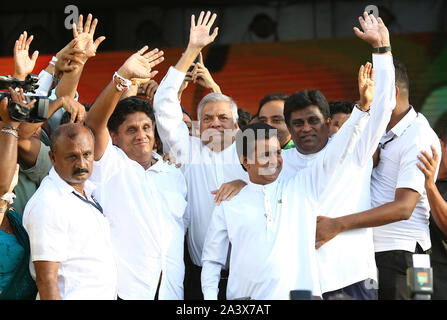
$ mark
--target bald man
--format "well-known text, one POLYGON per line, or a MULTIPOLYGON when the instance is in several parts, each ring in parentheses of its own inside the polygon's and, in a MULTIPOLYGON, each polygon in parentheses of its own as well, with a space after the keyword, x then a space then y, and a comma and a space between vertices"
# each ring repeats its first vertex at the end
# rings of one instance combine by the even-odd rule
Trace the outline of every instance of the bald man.
POLYGON ((102 208, 92 196, 94 186, 88 179, 92 173, 94 154, 94 138, 92 132, 81 124, 68 123, 60 126, 52 134, 49 154, 53 167, 36 192, 27 204, 23 216, 23 224, 30 237, 31 255, 30 271, 38 287, 39 299, 99 299, 103 300, 116 299, 117 293, 117 272, 112 250, 108 219, 103 215, 102 208))

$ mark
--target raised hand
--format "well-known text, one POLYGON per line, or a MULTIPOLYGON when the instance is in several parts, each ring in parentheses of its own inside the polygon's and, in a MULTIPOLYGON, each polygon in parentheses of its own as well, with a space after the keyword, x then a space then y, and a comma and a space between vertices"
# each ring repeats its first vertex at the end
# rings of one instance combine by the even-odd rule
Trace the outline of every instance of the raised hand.
POLYGON ((138 93, 146 96, 149 100, 153 100, 153 98, 158 88, 158 83, 154 80, 151 79, 145 83, 144 83, 139 86, 138 93))
POLYGON ((205 66, 203 63, 203 61, 201 53, 200 54, 200 62, 197 62, 193 71, 193 82, 198 84, 205 88, 209 89, 213 92, 217 92, 221 93, 220 87, 217 84, 212 77, 209 71, 205 66))
POLYGON ((439 156, 434 147, 435 146, 431 146, 431 147, 433 155, 432 157, 428 152, 424 151, 420 151, 422 155, 418 155, 418 158, 422 163, 423 164, 417 163, 418 168, 424 173, 425 177, 425 187, 427 188, 430 186, 434 186, 435 184, 435 178, 436 170, 439 160, 439 156))
POLYGON ((353 28, 356 36, 372 45, 375 48, 390 45, 389 35, 388 30, 384 24, 381 18, 376 19, 372 14, 368 15, 365 11, 362 16, 359 17, 359 22, 363 31, 356 27, 353 28))
POLYGON ((211 11, 207 11, 206 16, 203 10, 199 16, 196 24, 194 15, 191 16, 191 22, 190 33, 189 46, 201 49, 207 45, 213 42, 216 37, 218 33, 218 27, 215 27, 212 34, 210 36, 210 30, 217 16, 216 14, 211 15, 211 11))
POLYGON ((87 53, 83 49, 75 48, 79 40, 78 39, 74 39, 69 43, 56 54, 57 61, 55 64, 55 73, 60 76, 63 72, 70 72, 76 69, 81 65, 85 64, 86 57, 82 57, 87 53))
POLYGON ((29 74, 33 71, 36 61, 40 52, 36 51, 35 50, 31 57, 29 57, 29 47, 33 39, 33 34, 27 39, 27 33, 25 30, 20 36, 18 40, 16 40, 14 47, 14 68, 15 66, 14 77, 23 81, 26 77, 29 74))
POLYGON ((371 62, 367 62, 364 67, 363 65, 359 68, 358 79, 358 83, 360 99, 360 106, 362 110, 368 110, 374 98, 374 73, 371 62))
POLYGON ((69 112, 71 116, 69 122, 72 123, 74 122, 79 123, 83 123, 85 119, 86 115, 85 107, 80 103, 72 98, 68 96, 65 96, 58 98, 56 103, 60 103, 60 107, 64 108, 67 112, 69 112))
POLYGON ((105 40, 105 36, 102 36, 93 41, 95 31, 98 21, 95 17, 92 23, 92 16, 93 15, 89 14, 86 21, 83 27, 83 15, 80 15, 78 19, 78 25, 73 24, 73 37, 78 40, 76 47, 85 51, 86 59, 90 58, 96 55, 96 51, 101 42, 105 40))
POLYGON ((148 51, 148 46, 144 46, 144 47, 128 58, 123 65, 119 68, 118 73, 121 77, 128 79, 135 78, 141 78, 145 79, 152 78, 159 72, 151 69, 160 63, 164 60, 163 54, 165 53, 163 51, 159 51, 157 48, 150 51, 148 51))

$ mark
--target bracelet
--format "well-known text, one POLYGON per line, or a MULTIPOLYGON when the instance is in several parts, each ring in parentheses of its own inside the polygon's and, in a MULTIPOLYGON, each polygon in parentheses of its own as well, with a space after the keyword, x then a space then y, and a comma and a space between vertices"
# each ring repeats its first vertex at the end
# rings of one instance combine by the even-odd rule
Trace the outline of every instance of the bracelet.
POLYGON ((115 72, 113 78, 113 80, 118 91, 124 91, 128 89, 128 87, 132 85, 132 81, 129 80, 120 76, 117 72, 115 72))
POLYGON ((9 203, 10 204, 12 204, 14 202, 14 198, 17 196, 13 193, 6 193, 0 198, 3 200, 9 203))
POLYGON ((53 71, 52 76, 54 83, 55 81, 57 85, 58 84, 60 80, 60 79, 55 76, 55 71, 53 71))
POLYGON ((381 46, 383 47, 373 48, 373 53, 382 53, 391 52, 391 46, 381 46))
POLYGON ((12 134, 14 136, 18 139, 19 137, 16 131, 15 131, 11 129, 4 129, 4 128, 0 130, 2 132, 12 134))
POLYGON ((54 66, 55 66, 55 64, 58 60, 59 59, 55 56, 54 55, 49 63, 50 64, 54 66))
POLYGON ((2 126, 2 129, 9 129, 17 131, 19 131, 19 128, 17 127, 11 126, 13 125, 10 125, 6 126, 2 126))

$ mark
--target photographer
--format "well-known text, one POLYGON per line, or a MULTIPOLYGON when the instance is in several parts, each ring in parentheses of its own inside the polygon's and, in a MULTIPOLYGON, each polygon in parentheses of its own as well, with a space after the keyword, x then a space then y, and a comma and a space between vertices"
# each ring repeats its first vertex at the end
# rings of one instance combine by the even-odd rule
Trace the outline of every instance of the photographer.
MULTIPOLYGON (((14 198, 13 190, 17 184, 18 178, 17 152, 18 128, 20 123, 12 120, 7 112, 8 98, 3 98, 0 103, 1 130, 0 131, 0 147, 2 151, 2 156, 0 159, 0 264, 0 299, 35 299, 37 291, 36 285, 29 272, 29 258, 30 252, 28 236, 22 225, 21 216, 14 210, 10 206, 14 198)), ((35 104, 32 101, 28 106, 35 104)))

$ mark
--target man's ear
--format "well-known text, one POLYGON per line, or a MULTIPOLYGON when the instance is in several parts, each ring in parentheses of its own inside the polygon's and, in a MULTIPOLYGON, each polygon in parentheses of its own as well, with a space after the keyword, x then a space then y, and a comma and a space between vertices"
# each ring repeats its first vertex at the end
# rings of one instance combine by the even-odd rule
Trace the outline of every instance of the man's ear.
POLYGON ((397 85, 395 85, 396 99, 400 91, 397 85))
POLYGON ((248 171, 249 166, 248 161, 246 156, 241 156, 240 159, 240 161, 243 167, 248 171))
POLYGON ((117 141, 117 136, 115 132, 111 131, 109 131, 109 132, 112 142, 113 145, 116 145, 117 141))
POLYGON ((53 151, 50 150, 48 153, 50 159, 53 166, 54 166, 55 162, 55 156, 53 152, 53 151))

